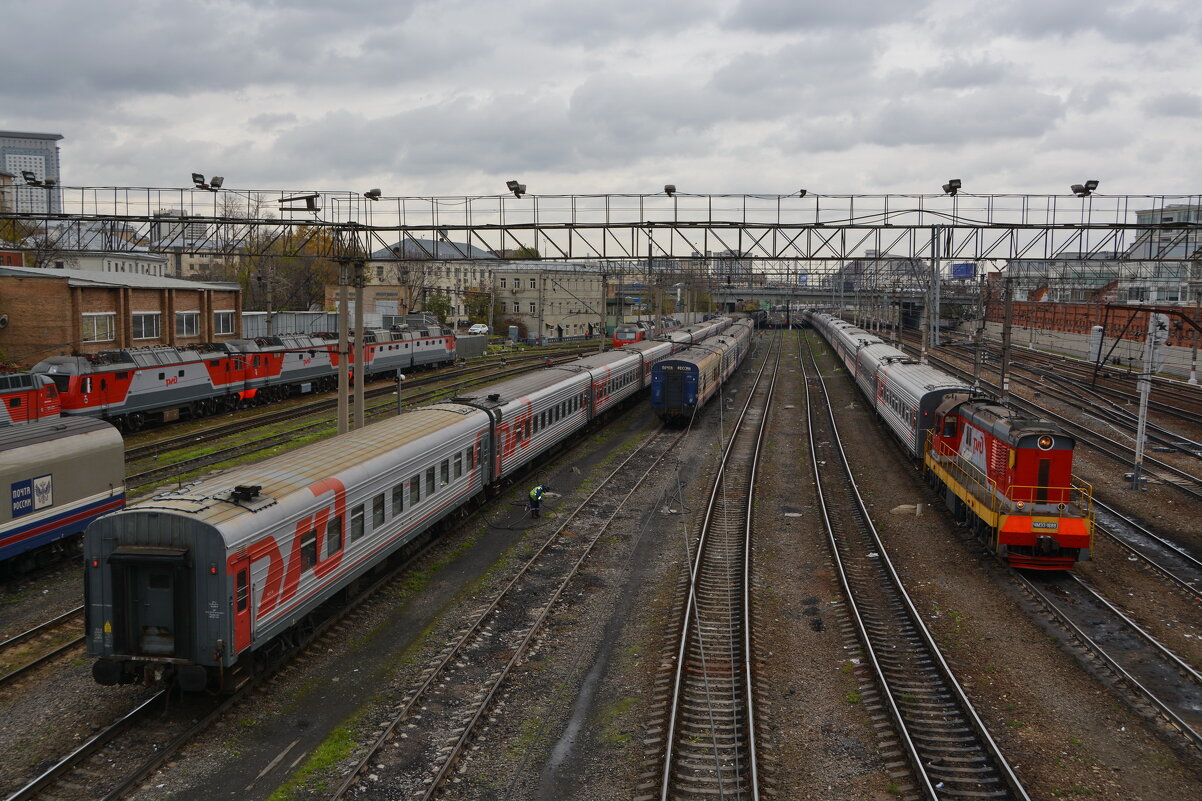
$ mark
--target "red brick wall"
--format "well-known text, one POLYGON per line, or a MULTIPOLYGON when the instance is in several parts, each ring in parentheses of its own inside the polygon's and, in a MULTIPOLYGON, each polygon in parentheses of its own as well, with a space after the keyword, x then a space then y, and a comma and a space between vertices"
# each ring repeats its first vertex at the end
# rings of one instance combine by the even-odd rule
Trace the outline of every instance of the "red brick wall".
MULTIPOLYGON (((202 310, 211 318, 211 309, 240 309, 239 293, 225 290, 179 289, 171 291, 144 289, 127 290, 119 287, 70 287, 63 277, 16 277, 0 276, 0 313, 9 315, 9 324, 0 331, 0 350, 8 360, 28 368, 42 359, 53 355, 96 352, 119 347, 174 344, 175 325, 173 311, 202 310), (97 313, 113 312, 118 314, 114 342, 80 343, 80 315, 86 312, 97 313), (132 311, 161 311, 162 339, 130 341, 132 311), (174 309, 165 308, 169 294, 173 295, 174 309), (78 299, 78 307, 73 311, 73 296, 78 299)), ((201 336, 183 339, 178 344, 193 344, 206 339, 228 339, 238 335, 212 336, 212 319, 202 319, 200 328, 201 336)))
MULTIPOLYGON (((1015 301, 1012 306, 1012 325, 1087 335, 1094 325, 1104 325, 1106 337, 1142 340, 1147 331, 1147 311, 1112 306, 1108 310, 1103 303, 1066 303, 1015 301)), ((1192 342, 1192 328, 1177 316, 1170 315, 1170 344, 1188 344, 1192 342)), ((1001 300, 990 298, 986 313, 987 321, 1001 324, 1004 320, 1004 310, 1001 300)), ((1169 307, 1181 315, 1201 325, 1194 307, 1169 307)))

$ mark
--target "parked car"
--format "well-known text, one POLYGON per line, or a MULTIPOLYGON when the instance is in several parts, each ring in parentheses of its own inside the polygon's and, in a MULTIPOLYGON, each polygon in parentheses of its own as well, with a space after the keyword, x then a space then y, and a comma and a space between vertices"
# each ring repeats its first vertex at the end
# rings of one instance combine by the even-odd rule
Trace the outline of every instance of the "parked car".
POLYGON ((482 323, 478 323, 470 326, 467 333, 474 335, 479 334, 488 334, 490 333, 488 325, 482 323))

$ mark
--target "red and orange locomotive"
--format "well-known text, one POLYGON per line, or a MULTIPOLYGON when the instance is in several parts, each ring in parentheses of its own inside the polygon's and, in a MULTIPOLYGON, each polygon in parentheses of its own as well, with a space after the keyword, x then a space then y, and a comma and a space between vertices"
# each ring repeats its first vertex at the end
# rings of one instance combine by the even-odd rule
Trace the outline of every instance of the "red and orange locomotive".
POLYGON ((940 487, 955 515, 991 544, 995 551, 1015 567, 1040 570, 1064 570, 1090 557, 1093 525, 1090 485, 1072 482, 1072 461, 1075 439, 1048 421, 1028 418, 1014 409, 991 401, 959 393, 946 398, 936 411, 923 459, 924 468, 933 486, 940 487))

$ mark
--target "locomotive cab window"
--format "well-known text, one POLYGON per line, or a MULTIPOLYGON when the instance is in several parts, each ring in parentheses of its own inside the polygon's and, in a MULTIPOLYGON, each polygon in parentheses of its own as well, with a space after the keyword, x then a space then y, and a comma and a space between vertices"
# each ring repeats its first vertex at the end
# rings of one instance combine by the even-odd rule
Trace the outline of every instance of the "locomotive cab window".
POLYGON ((949 416, 944 419, 942 436, 947 437, 951 437, 955 435, 957 418, 954 416, 949 416))

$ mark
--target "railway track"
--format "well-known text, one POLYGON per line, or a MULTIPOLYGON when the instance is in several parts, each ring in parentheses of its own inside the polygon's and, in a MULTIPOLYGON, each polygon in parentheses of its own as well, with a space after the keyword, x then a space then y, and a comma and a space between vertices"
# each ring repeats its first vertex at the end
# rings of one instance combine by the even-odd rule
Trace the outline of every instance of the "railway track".
POLYGON ((675 649, 660 680, 653 707, 663 709, 662 720, 654 721, 652 731, 660 733, 649 746, 651 754, 660 753, 637 791, 640 798, 679 799, 759 799, 764 782, 757 740, 751 590, 752 501, 757 467, 779 366, 781 335, 774 337, 775 356, 764 358, 743 408, 733 424, 690 555, 688 580, 676 616, 675 649))
POLYGON ((1094 504, 1096 511, 1096 530, 1109 538, 1129 554, 1130 558, 1138 560, 1172 586, 1196 601, 1202 601, 1202 561, 1177 544, 1159 535, 1094 497, 1094 504))
POLYGON ((40 665, 83 644, 84 636, 74 633, 82 628, 83 607, 79 606, 0 643, 0 687, 8 684, 40 665))
POLYGON ((434 798, 451 775, 502 696, 506 679, 533 649, 553 609, 618 514, 627 509, 627 501, 669 454, 683 435, 661 431, 625 458, 555 529, 499 593, 473 613, 453 641, 423 673, 421 682, 395 705, 391 717, 329 798, 434 798))
POLYGON ((1068 573, 1045 576, 1039 581, 1015 573, 1016 579, 1032 599, 1045 609, 1059 630, 1068 631, 1070 648, 1087 669, 1100 668, 1108 674, 1114 687, 1127 697, 1138 712, 1163 724, 1162 731, 1179 739, 1176 744, 1191 749, 1195 757, 1202 756, 1202 675, 1076 575, 1068 573))
POLYGON ((807 413, 812 468, 818 488, 820 510, 827 527, 830 550, 847 599, 846 636, 857 641, 863 654, 859 671, 865 699, 877 721, 890 771, 902 797, 930 799, 1029 798, 1016 774, 1012 770, 942 656, 893 567, 867 511, 842 448, 837 425, 821 374, 811 349, 812 371, 802 364, 808 394, 807 413), (827 414, 815 412, 825 406, 827 414))

